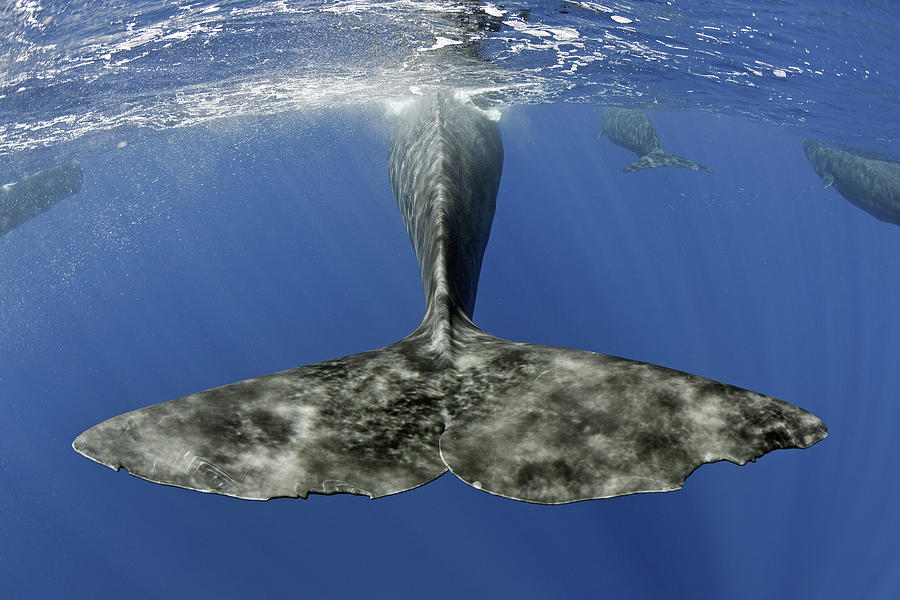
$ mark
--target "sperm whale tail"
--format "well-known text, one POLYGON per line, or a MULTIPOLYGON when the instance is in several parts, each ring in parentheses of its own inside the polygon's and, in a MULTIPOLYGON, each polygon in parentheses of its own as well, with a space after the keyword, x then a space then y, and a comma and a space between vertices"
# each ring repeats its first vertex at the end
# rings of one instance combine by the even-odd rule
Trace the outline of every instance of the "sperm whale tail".
POLYGON ((243 381, 120 415, 91 428, 76 439, 73 448, 90 459, 154 482, 249 499, 351 493, 375 498, 401 492, 429 482, 448 470, 473 487, 504 497, 546 504, 679 489, 688 475, 701 464, 725 460, 741 465, 777 448, 805 448, 826 437, 826 428, 814 415, 780 400, 692 375, 649 364, 588 352, 502 340, 463 322, 452 331, 457 351, 452 361, 431 349, 432 332, 427 324, 403 340, 388 347, 243 381))
POLYGON ((471 322, 480 268, 492 221, 503 158, 499 127, 480 113, 446 95, 420 101, 401 116, 392 138, 388 164, 392 188, 419 262, 427 308, 422 324, 409 336, 384 348, 246 380, 120 415, 88 429, 73 443, 75 450, 100 463, 155 482, 250 499, 344 493, 381 497, 417 487, 449 471, 474 487, 509 498, 551 504, 636 493, 677 489, 697 466, 724 459, 741 465, 777 448, 807 447, 825 437, 826 427, 812 414, 779 400, 678 371, 601 354, 503 340, 481 331, 471 322))
POLYGON ((625 167, 622 172, 630 172, 642 169, 669 166, 679 167, 691 169, 697 171, 705 171, 709 173, 714 173, 712 169, 681 156, 667 152, 659 147, 648 154, 643 156, 625 167))

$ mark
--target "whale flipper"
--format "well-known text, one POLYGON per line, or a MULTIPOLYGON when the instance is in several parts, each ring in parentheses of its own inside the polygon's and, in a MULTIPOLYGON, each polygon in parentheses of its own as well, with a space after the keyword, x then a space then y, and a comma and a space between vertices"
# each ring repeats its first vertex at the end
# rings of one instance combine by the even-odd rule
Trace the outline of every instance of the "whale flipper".
POLYGON ((442 458, 457 477, 479 489, 509 498, 547 505, 645 492, 678 490, 693 470, 706 463, 725 460, 742 465, 778 448, 806 448, 826 437, 826 426, 811 413, 777 399, 672 369, 591 352, 507 341, 484 334, 473 359, 460 374, 462 399, 471 398, 471 404, 454 416, 441 440, 442 458))
POLYGON ((632 172, 640 169, 670 166, 686 168, 698 171, 705 171, 713 174, 711 169, 681 156, 666 152, 660 148, 655 150, 633 162, 624 168, 622 172, 632 172))
POLYGON ((414 488, 433 480, 447 470, 439 455, 439 438, 444 428, 440 407, 441 395, 439 367, 416 355, 418 342, 407 338, 392 346, 250 379, 132 411, 109 419, 84 432, 72 443, 75 450, 89 458, 116 470, 124 466, 131 474, 153 482, 247 499, 262 500, 277 497, 305 497, 309 494, 351 493, 376 498, 414 488))

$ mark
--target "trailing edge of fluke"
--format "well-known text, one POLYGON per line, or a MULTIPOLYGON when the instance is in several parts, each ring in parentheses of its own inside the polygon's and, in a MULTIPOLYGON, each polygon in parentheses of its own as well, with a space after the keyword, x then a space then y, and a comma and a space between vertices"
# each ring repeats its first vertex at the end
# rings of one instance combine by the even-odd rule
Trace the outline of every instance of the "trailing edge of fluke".
POLYGON ((407 337, 387 347, 242 381, 123 414, 96 425, 74 440, 74 448, 90 459, 154 482, 249 499, 344 493, 381 497, 418 487, 450 470, 465 483, 493 494, 534 503, 555 504, 636 493, 676 490, 697 466, 724 459, 741 465, 777 448, 807 447, 826 437, 826 426, 812 414, 780 400, 679 371, 602 354, 503 340, 481 331, 471 321, 482 259, 493 219, 504 153, 497 124, 445 94, 421 99, 402 114, 391 138, 389 161, 390 182, 419 263, 427 305, 423 323, 407 337))

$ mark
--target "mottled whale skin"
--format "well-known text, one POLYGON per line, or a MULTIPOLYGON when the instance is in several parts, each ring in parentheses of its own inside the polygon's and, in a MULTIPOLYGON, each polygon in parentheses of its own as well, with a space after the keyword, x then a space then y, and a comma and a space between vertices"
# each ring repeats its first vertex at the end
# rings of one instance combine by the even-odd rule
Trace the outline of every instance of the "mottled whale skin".
POLYGON ((77 451, 100 463, 155 482, 249 499, 344 493, 381 497, 423 485, 449 470, 474 487, 500 496, 537 503, 555 504, 635 493, 677 490, 695 467, 724 459, 741 465, 777 448, 807 447, 826 437, 826 426, 813 415, 784 401, 667 368, 590 352, 508 341, 483 332, 472 323, 478 277, 494 214, 504 151, 497 124, 448 95, 420 99, 400 116, 390 143, 389 168, 391 186, 418 260, 426 299, 426 313, 420 326, 405 339, 380 349, 242 381, 116 416, 84 432, 73 444, 77 451))
POLYGON ((818 141, 804 140, 803 148, 816 173, 822 178, 825 189, 832 186, 848 201, 882 221, 900 226, 900 164, 894 162, 868 157, 859 152, 832 148, 818 141))
POLYGON ((601 136, 605 135, 614 143, 637 154, 639 159, 624 168, 622 172, 630 172, 641 169, 668 166, 681 167, 713 173, 711 169, 683 157, 665 152, 661 147, 658 137, 652 124, 643 110, 637 109, 605 108, 601 118, 602 127, 601 136))
POLYGON ((80 166, 75 162, 54 166, 25 177, 17 182, 10 183, 0 186, 0 235, 3 235, 53 206, 60 201, 78 192, 82 183, 82 172, 80 166))

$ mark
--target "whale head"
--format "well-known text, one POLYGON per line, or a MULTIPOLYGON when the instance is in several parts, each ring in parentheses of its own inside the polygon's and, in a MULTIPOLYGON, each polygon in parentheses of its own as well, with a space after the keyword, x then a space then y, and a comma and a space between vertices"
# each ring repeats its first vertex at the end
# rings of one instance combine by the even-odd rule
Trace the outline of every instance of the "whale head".
POLYGON ((824 148, 824 144, 820 142, 812 140, 807 139, 803 141, 803 147, 806 154, 809 160, 814 162, 814 156, 820 149, 824 148))

